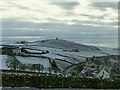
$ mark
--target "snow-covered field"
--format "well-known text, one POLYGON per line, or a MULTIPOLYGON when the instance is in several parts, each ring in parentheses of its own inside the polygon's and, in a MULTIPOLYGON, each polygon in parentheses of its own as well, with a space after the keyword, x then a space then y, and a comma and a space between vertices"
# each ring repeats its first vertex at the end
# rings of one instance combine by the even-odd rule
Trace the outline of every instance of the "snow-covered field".
POLYGON ((106 54, 101 53, 99 50, 95 51, 86 51, 82 50, 78 52, 74 52, 64 51, 61 49, 52 48, 48 47, 32 46, 29 46, 29 48, 34 49, 43 50, 47 50, 50 52, 48 54, 44 54, 41 56, 45 56, 50 57, 54 59, 56 58, 60 59, 64 59, 63 60, 67 58, 65 57, 68 57, 73 58, 71 57, 75 58, 78 58, 79 60, 79 62, 84 61, 86 57, 100 56, 105 56, 106 54))
MULTIPOLYGON (((47 59, 34 57, 26 57, 16 56, 16 57, 21 63, 26 64, 40 64, 44 66, 46 68, 50 67, 49 66, 49 60, 47 59)), ((1 63, 2 61, 1 65, 2 63, 1 67, 2 66, 0 69, 9 69, 6 67, 6 63, 7 55, 0 55, 0 57, 2 57, 2 59, 0 61, 1 63)))
POLYGON ((0 57, 3 59, 0 59, 1 65, 0 69, 9 69, 6 67, 6 63, 7 55, 0 55, 0 57))
POLYGON ((47 67, 45 68, 49 67, 49 60, 47 59, 34 57, 25 57, 17 56, 16 58, 20 61, 22 62, 20 63, 29 64, 41 64, 45 67, 47 67))
MULTIPOLYGON (((32 52, 41 53, 43 51, 48 50, 49 52, 50 53, 42 54, 29 54, 33 56, 38 56, 40 57, 26 57, 16 56, 16 58, 20 61, 25 64, 42 64, 45 68, 49 67, 49 62, 48 58, 49 58, 56 60, 57 64, 58 64, 62 67, 63 64, 65 66, 63 67, 70 65, 70 63, 74 63, 74 64, 82 62, 85 62, 86 61, 86 57, 101 56, 106 56, 107 54, 118 55, 118 50, 116 49, 101 47, 97 47, 101 50, 96 49, 98 48, 93 46, 88 46, 81 44, 77 44, 73 42, 62 40, 45 40, 41 41, 37 41, 23 44, 8 43, 6 43, 3 45, 8 45, 24 47, 27 51, 32 52), (70 50, 78 48, 79 51, 78 52, 72 51, 70 50), (43 56, 47 58, 43 58, 41 56, 43 56)), ((6 62, 7 55, 0 55, 1 59, 0 60, 1 63, 0 64, 2 64, 0 68, 4 69, 8 69, 6 67, 5 61, 6 62)))

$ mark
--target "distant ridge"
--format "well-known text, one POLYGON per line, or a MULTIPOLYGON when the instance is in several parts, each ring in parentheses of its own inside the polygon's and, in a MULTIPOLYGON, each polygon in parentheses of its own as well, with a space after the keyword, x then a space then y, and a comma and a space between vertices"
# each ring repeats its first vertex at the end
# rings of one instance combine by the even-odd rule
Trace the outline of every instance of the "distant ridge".
POLYGON ((48 39, 50 40, 46 40, 36 41, 24 43, 26 44, 32 46, 30 45, 38 46, 47 47, 59 49, 70 50, 75 50, 75 49, 80 51, 81 50, 86 50, 84 51, 88 50, 87 51, 95 50, 99 50, 97 47, 93 46, 86 45, 72 42, 73 41, 69 41, 60 39, 48 39))

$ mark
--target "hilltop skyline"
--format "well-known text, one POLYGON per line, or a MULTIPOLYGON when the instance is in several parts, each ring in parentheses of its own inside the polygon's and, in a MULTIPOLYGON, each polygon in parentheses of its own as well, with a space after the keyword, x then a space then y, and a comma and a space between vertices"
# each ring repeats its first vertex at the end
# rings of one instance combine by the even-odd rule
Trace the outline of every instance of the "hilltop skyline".
POLYGON ((116 2, 92 2, 84 1, 86 2, 81 2, 77 0, 73 2, 69 1, 64 2, 64 1, 58 2, 60 1, 56 1, 46 0, 47 1, 41 0, 35 0, 37 1, 29 0, 20 0, 22 1, 15 0, 11 1, 5 0, 7 1, 2 0, 1 3, 0 10, 2 10, 2 18, 0 18, 0 21, 2 21, 2 33, 3 39, 7 37, 12 37, 8 39, 13 39, 13 37, 17 37, 21 36, 25 38, 33 38, 35 39, 39 37, 40 38, 52 38, 59 37, 65 39, 73 39, 77 40, 80 39, 78 42, 86 43, 95 45, 96 44, 102 46, 118 47, 118 43, 117 39, 118 35, 118 3, 116 2), (86 40, 82 42, 81 39, 86 40))

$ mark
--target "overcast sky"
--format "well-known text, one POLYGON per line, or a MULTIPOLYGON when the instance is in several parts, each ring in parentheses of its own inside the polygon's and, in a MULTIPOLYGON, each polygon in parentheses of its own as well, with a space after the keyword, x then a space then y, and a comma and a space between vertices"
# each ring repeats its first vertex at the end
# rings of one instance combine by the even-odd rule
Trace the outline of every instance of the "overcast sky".
POLYGON ((80 0, 77 0, 73 2, 66 0, 66 2, 62 1, 54 0, 1 0, 0 5, 0 10, 2 11, 1 15, 0 20, 2 23, 2 31, 3 36, 29 36, 45 36, 49 38, 59 37, 62 38, 71 38, 71 39, 75 38, 80 39, 78 38, 89 37, 98 37, 98 39, 101 37, 116 37, 118 33, 118 3, 116 2, 87 2, 89 1, 80 2, 80 0))

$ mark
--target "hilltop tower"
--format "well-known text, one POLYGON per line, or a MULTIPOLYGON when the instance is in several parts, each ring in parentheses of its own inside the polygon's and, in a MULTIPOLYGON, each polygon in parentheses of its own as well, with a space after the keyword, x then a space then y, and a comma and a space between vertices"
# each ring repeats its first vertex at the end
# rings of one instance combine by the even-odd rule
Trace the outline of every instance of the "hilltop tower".
POLYGON ((58 37, 56 37, 56 40, 58 40, 58 37))

